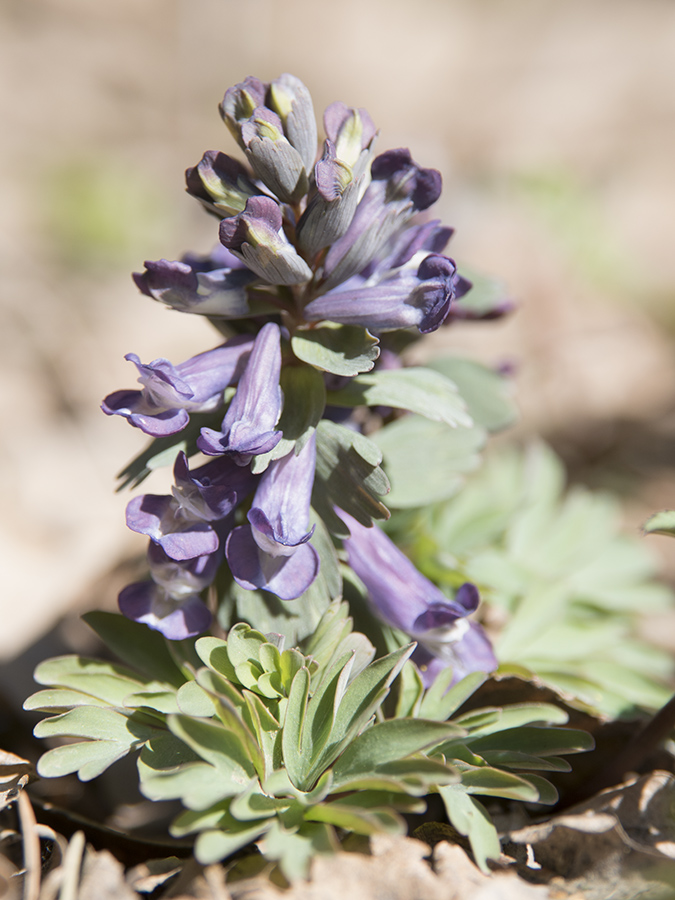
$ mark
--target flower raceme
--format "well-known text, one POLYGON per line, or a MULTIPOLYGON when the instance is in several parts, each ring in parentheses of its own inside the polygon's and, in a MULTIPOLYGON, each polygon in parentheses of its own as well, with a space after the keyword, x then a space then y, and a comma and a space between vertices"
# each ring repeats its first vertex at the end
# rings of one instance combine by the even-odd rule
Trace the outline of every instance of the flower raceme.
MULTIPOLYGON (((365 522, 389 514, 375 493, 387 491, 387 480, 361 431, 365 416, 339 407, 345 396, 364 397, 365 385, 348 383, 371 372, 382 375, 404 364, 390 349, 378 361, 380 334, 403 329, 407 341, 447 323, 471 286, 444 251, 453 229, 420 217, 441 195, 441 174, 418 164, 406 148, 373 155, 378 132, 367 112, 336 101, 326 109, 323 120, 325 138, 320 146, 311 95, 299 79, 287 73, 268 83, 250 76, 227 91, 219 109, 246 162, 211 149, 186 174, 187 192, 219 220, 218 245, 209 255, 148 262, 134 278, 141 292, 174 310, 206 317, 226 339, 221 345, 176 365, 163 358, 144 365, 133 353, 126 357, 137 366, 141 389, 112 392, 102 404, 104 413, 123 417, 153 438, 175 439, 174 486, 170 495, 145 494, 127 506, 127 526, 149 537, 150 580, 127 587, 120 596, 121 611, 174 639, 195 635, 209 626, 210 614, 200 597, 222 565, 240 589, 275 594, 282 601, 294 601, 309 589, 322 570, 309 504, 323 512, 322 529, 344 534, 331 508, 346 505, 365 522), (200 450, 210 461, 190 471, 187 457, 200 450), (223 409, 220 427, 214 427, 213 415, 223 409)), ((465 619, 478 603, 475 588, 466 584, 450 602, 405 560, 378 529, 367 528, 345 515, 353 535, 345 543, 351 563, 366 585, 381 617, 418 640, 415 658, 428 681, 440 665, 453 664, 456 673, 493 667, 494 657, 480 626, 465 619), (406 607, 396 569, 408 575, 415 596, 406 607)), ((406 402, 374 390, 372 404, 380 415, 405 416, 406 402)), ((448 381, 444 396, 457 389, 448 381)))
MULTIPOLYGON (((442 184, 439 172, 416 164, 407 148, 387 151, 373 158, 376 130, 366 111, 334 102, 323 115, 326 138, 321 155, 316 162, 316 131, 310 95, 297 79, 285 75, 268 85, 252 77, 228 90, 221 108, 224 120, 242 148, 253 171, 223 153, 209 150, 186 174, 188 191, 221 220, 219 238, 229 253, 229 264, 198 272, 187 261, 146 263, 146 271, 134 277, 143 292, 177 309, 226 318, 246 317, 262 289, 270 297, 269 286, 289 286, 292 291, 278 291, 273 303, 293 313, 295 326, 324 319, 362 325, 375 331, 418 326, 423 332, 437 329, 446 320, 452 302, 466 292, 468 284, 458 277, 452 259, 424 266, 425 250, 438 255, 452 231, 443 228, 444 240, 429 248, 422 244, 412 266, 401 268, 401 263, 384 271, 377 265, 391 257, 392 249, 407 237, 409 220, 439 199, 442 184), (434 298, 420 296, 431 291, 418 289, 432 278, 434 298), (321 298, 337 289, 342 295, 333 304, 321 298), (374 284, 367 280, 371 269, 379 269, 374 284)), ((413 235, 420 226, 411 225, 413 235)))

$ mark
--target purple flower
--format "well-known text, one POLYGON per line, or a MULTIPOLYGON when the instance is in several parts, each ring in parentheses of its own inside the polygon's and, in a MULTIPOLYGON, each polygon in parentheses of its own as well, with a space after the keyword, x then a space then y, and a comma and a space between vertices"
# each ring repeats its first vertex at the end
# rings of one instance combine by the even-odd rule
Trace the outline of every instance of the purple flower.
POLYGON ((229 515, 239 502, 253 490, 257 479, 248 469, 237 465, 232 459, 226 456, 221 456, 191 471, 185 453, 179 452, 174 467, 175 485, 172 489, 173 499, 184 516, 188 516, 206 521, 213 521, 222 519, 229 515))
POLYGON ((431 206, 440 196, 442 183, 440 174, 435 170, 422 168, 415 163, 407 149, 386 151, 374 160, 371 169, 372 180, 358 206, 347 232, 329 249, 324 263, 322 288, 324 292, 347 280, 367 267, 392 237, 414 214, 431 206))
POLYGON ((242 265, 241 261, 222 248, 222 265, 207 265, 205 260, 185 256, 182 261, 145 261, 146 272, 133 274, 134 281, 142 293, 179 311, 226 318, 238 318, 248 315, 250 311, 245 288, 256 279, 256 275, 242 265))
POLYGON ((310 268, 283 234, 282 225, 282 212, 277 202, 268 196, 250 197, 243 213, 222 220, 219 231, 221 243, 240 259, 264 281, 270 284, 296 284, 309 280, 312 275, 310 268))
POLYGON ((220 560, 220 554, 216 553, 182 562, 178 562, 168 557, 160 547, 151 542, 148 549, 148 558, 152 580, 132 584, 123 589, 118 598, 119 610, 129 618, 147 625, 171 640, 179 640, 198 635, 207 629, 211 621, 211 613, 197 594, 213 582, 220 560))
POLYGON ((176 484, 172 496, 148 494, 133 498, 127 506, 126 517, 128 527, 135 532, 147 535, 173 560, 182 561, 212 554, 218 549, 220 543, 217 526, 251 490, 255 482, 255 476, 235 464, 231 459, 221 458, 206 464, 190 473, 185 455, 180 452, 174 467, 176 484))
POLYGON ((477 609, 480 600, 477 588, 471 583, 462 584, 453 600, 449 600, 436 586, 420 573, 412 563, 377 526, 365 527, 343 511, 337 510, 351 531, 351 537, 344 542, 350 566, 365 585, 375 611, 384 622, 408 634, 418 645, 411 658, 420 670, 425 687, 430 686, 443 668, 453 666, 453 683, 474 671, 492 672, 498 664, 489 640, 479 624, 466 618, 477 609))
POLYGON ((211 613, 198 595, 192 594, 179 599, 175 598, 160 586, 151 581, 130 584, 121 591, 118 600, 119 610, 128 618, 144 624, 151 628, 160 632, 169 640, 181 640, 201 634, 210 626, 212 618, 211 613))
POLYGON ((248 76, 244 81, 237 84, 227 90, 219 108, 222 117, 233 136, 243 151, 245 146, 241 137, 241 129, 242 123, 249 119, 255 109, 263 105, 269 85, 252 76, 248 76))
POLYGON ((323 119, 326 136, 335 146, 337 158, 351 167, 358 178, 363 174, 372 151, 377 133, 375 126, 370 116, 364 108, 350 108, 340 101, 336 101, 326 108, 323 119))
POLYGON ((150 542, 148 547, 147 556, 151 576, 154 582, 177 599, 187 597, 201 592, 212 583, 222 559, 222 552, 217 552, 185 561, 177 561, 168 556, 157 543, 150 542))
POLYGON ((378 283, 365 282, 360 285, 356 278, 314 300, 305 307, 304 316, 309 321, 329 320, 345 324, 360 325, 377 332, 416 326, 423 333, 434 331, 441 325, 448 315, 452 301, 457 297, 462 285, 454 263, 451 259, 437 254, 430 254, 421 261, 416 271, 401 267, 378 283))
POLYGON ((309 91, 300 79, 291 74, 285 73, 278 78, 272 81, 269 87, 267 104, 281 119, 286 137, 302 158, 305 169, 309 173, 315 160, 317 149, 317 128, 311 96, 309 91))
MULTIPOLYGON (((256 175, 263 183, 281 202, 293 204, 298 202, 307 192, 309 184, 308 177, 302 157, 285 135, 281 118, 273 111, 264 107, 255 108, 250 118, 241 125, 241 136, 247 157, 256 175)), ((315 153, 315 146, 312 161, 315 153)))
POLYGON ((206 151, 197 166, 187 169, 185 174, 188 193, 197 198, 207 210, 222 217, 235 215, 244 210, 248 198, 259 193, 251 181, 248 172, 241 163, 222 153, 215 151, 206 151))
POLYGON ((244 372, 239 381, 235 395, 223 420, 220 432, 204 427, 197 441, 199 449, 207 455, 230 454, 239 465, 246 466, 255 455, 266 453, 273 449, 282 437, 282 432, 274 430, 281 414, 282 396, 279 380, 281 368, 280 327, 274 323, 266 323, 257 335, 244 372))
POLYGON ((140 376, 138 380, 143 386, 142 390, 118 391, 106 396, 101 408, 108 415, 120 415, 128 419, 130 423, 153 437, 161 437, 179 432, 188 424, 190 412, 209 412, 221 405, 223 390, 237 380, 243 369, 253 343, 252 337, 241 335, 218 347, 200 354, 174 367, 167 359, 158 359, 143 365, 136 354, 127 354, 125 358, 135 364, 140 376))
POLYGON ((334 144, 327 139, 324 146, 324 152, 314 169, 314 178, 307 206, 298 223, 297 236, 299 245, 308 258, 313 259, 318 252, 341 237, 347 230, 352 220, 359 198, 360 181, 355 176, 350 166, 337 158, 334 144))
POLYGON ((359 277, 365 280, 373 277, 380 279, 384 277, 391 271, 420 261, 426 254, 441 254, 453 234, 453 229, 440 224, 440 220, 436 219, 423 223, 404 227, 394 235, 384 250, 384 255, 376 257, 372 263, 359 273, 359 277))
POLYGON ((311 169, 316 155, 317 133, 311 96, 305 85, 295 75, 284 74, 268 84, 251 77, 227 90, 220 108, 221 115, 260 179, 284 202, 297 202, 307 190, 307 174, 311 169))
POLYGON ((132 499, 126 507, 126 523, 131 530, 149 537, 162 548, 169 557, 175 560, 188 560, 215 552, 220 544, 217 533, 208 522, 185 515, 174 499, 167 495, 145 494, 132 499))
POLYGON ((233 577, 243 587, 250 590, 260 588, 271 591, 284 600, 296 599, 311 585, 319 571, 319 555, 309 542, 314 530, 308 530, 310 498, 314 479, 316 455, 315 437, 313 435, 297 456, 292 452, 281 459, 272 461, 261 479, 248 515, 248 524, 234 529, 228 537, 225 552, 233 577))

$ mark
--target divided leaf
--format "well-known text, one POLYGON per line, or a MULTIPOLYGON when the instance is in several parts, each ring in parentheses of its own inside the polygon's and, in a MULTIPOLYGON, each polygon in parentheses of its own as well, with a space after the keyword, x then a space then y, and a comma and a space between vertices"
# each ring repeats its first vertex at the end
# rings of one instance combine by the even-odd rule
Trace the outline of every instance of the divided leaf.
POLYGON ((322 371, 341 376, 354 376, 371 370, 380 353, 378 339, 372 335, 364 328, 352 325, 342 325, 326 321, 318 325, 299 329, 291 339, 291 345, 294 353, 298 358, 322 371))
POLYGON ((445 422, 449 425, 470 428, 474 423, 455 384, 442 374, 425 367, 410 367, 398 369, 383 369, 370 374, 357 376, 339 390, 328 392, 327 399, 329 404, 340 406, 385 406, 408 410, 438 422, 445 422))
POLYGON ((349 531, 333 510, 333 506, 338 505, 364 525, 369 526, 373 518, 386 520, 390 513, 378 497, 389 492, 389 482, 380 465, 383 456, 376 445, 361 434, 326 420, 322 420, 317 429, 317 451, 316 474, 313 496, 313 505, 331 532, 340 537, 348 537, 349 531))

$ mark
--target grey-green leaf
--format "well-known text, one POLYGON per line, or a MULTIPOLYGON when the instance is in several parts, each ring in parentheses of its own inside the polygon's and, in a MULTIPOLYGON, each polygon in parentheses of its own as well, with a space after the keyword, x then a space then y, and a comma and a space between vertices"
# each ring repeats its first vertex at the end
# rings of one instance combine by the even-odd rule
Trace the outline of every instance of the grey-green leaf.
POLYGON ((245 828, 240 831, 230 831, 210 830, 202 832, 198 837, 195 843, 195 856, 202 865, 208 865, 219 861, 227 857, 261 837, 270 827, 270 823, 266 822, 249 828, 245 828))
POLYGON ((323 322, 317 326, 300 329, 296 332, 291 341, 292 350, 298 358, 320 370, 342 376, 353 376, 370 371, 379 355, 378 339, 369 333, 365 328, 351 325, 342 325, 331 322, 323 322))
POLYGON ((489 815, 482 804, 467 794, 466 789, 461 785, 448 785, 439 788, 439 792, 443 800, 449 820, 455 829, 461 834, 468 837, 477 865, 487 875, 490 871, 486 861, 499 859, 501 851, 497 831, 489 815))
POLYGON ((94 611, 84 614, 83 619, 98 635, 115 655, 128 665, 150 678, 177 687, 185 680, 167 647, 166 639, 159 633, 120 614, 101 611, 94 611))
POLYGON ((82 781, 88 781, 103 773, 106 769, 129 752, 129 744, 112 740, 94 740, 69 744, 49 750, 39 760, 36 771, 43 777, 57 777, 76 772, 82 781))
POLYGON ((487 766, 470 769, 461 773, 461 785, 470 793, 533 802, 539 799, 539 790, 524 778, 509 772, 487 766))
POLYGON ((429 748, 449 738, 463 734, 463 730, 453 724, 412 718, 407 719, 393 719, 378 723, 367 729, 355 738, 344 751, 333 768, 334 788, 339 788, 342 783, 352 779, 375 771, 381 765, 406 757, 423 749, 429 748))
POLYGON ((76 690, 55 688, 51 688, 39 691, 27 698, 23 705, 24 710, 35 711, 64 712, 77 706, 92 706, 109 707, 108 702, 76 690))
POLYGON ((423 367, 411 367, 398 369, 385 369, 356 377, 338 391, 328 391, 327 403, 340 406, 389 406, 417 413, 435 421, 441 421, 453 426, 472 427, 473 420, 466 410, 466 406, 454 383, 439 372, 423 367))
POLYGON ((40 684, 77 690, 103 701, 112 706, 122 707, 125 699, 128 695, 148 688, 148 683, 135 678, 134 673, 124 667, 101 661, 73 655, 68 655, 45 660, 37 666, 34 675, 35 680, 40 684))
POLYGON ((542 757, 564 755, 592 750, 594 746, 594 739, 588 732, 569 728, 525 726, 499 731, 493 734, 475 738, 468 738, 466 742, 474 752, 480 753, 485 750, 516 750, 542 757))
POLYGON ((480 462, 479 452, 485 443, 486 433, 482 427, 453 427, 444 422, 438 422, 416 415, 408 415, 394 421, 371 434, 371 438, 382 451, 384 467, 391 484, 391 491, 387 498, 388 505, 397 508, 419 507, 445 500, 457 493, 464 481, 465 474, 476 469, 480 462))
POLYGON ((214 703, 207 692, 195 681, 190 681, 185 683, 177 692, 176 697, 178 708, 176 712, 180 711, 182 713, 189 716, 204 717, 211 717, 215 715, 216 711, 214 703))
POLYGON ((455 685, 450 687, 453 675, 452 669, 450 667, 439 674, 432 685, 425 693, 419 709, 419 717, 444 721, 470 697, 487 679, 487 675, 482 672, 470 673, 455 685))
POLYGON ((35 726, 34 733, 36 737, 63 736, 83 737, 95 740, 103 740, 118 741, 130 745, 147 740, 155 731, 152 727, 108 708, 93 706, 79 706, 61 714, 41 721, 35 726))
POLYGON ((292 783, 301 790, 307 790, 305 783, 305 777, 309 761, 309 736, 305 736, 304 729, 310 680, 310 675, 308 669, 303 667, 295 674, 288 698, 282 736, 282 748, 285 766, 292 783))
POLYGON ((216 767, 220 777, 227 783, 229 791, 232 795, 243 791, 256 774, 254 766, 239 738, 231 731, 218 723, 202 719, 196 719, 183 715, 169 717, 168 723, 171 731, 205 761, 216 767))
POLYGON ((649 534, 660 534, 675 537, 675 510, 664 510, 655 514, 648 519, 643 527, 645 532, 649 534))
POLYGON ((443 374, 456 384, 473 420, 491 432, 500 430, 514 423, 518 415, 517 407, 512 397, 513 391, 512 384, 495 370, 470 359, 452 356, 437 358, 427 363, 428 367, 443 374))
POLYGON ((322 771, 334 761, 352 738, 362 730, 388 694, 389 687, 416 645, 410 644, 372 662, 350 683, 338 708, 330 738, 320 756, 314 765, 314 771, 322 771))
POLYGON ((365 437, 349 429, 323 419, 317 428, 317 459, 313 504, 331 532, 345 538, 350 532, 333 511, 333 506, 338 505, 367 527, 373 518, 384 519, 389 518, 389 512, 378 497, 389 492, 389 481, 380 466, 382 455, 377 446, 365 437))

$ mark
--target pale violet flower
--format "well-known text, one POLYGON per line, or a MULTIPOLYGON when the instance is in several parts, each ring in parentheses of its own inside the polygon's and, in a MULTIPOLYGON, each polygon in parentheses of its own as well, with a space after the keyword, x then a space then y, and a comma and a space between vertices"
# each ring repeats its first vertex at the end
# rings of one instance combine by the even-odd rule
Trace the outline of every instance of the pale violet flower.
POLYGON ((143 389, 118 391, 106 396, 101 408, 106 414, 123 416, 133 425, 153 437, 160 437, 177 433, 187 426, 190 413, 213 411, 223 404, 223 390, 236 381, 242 372, 253 344, 253 337, 237 336, 219 347, 200 354, 176 366, 165 359, 158 359, 144 365, 136 354, 127 354, 125 358, 136 366, 143 389))
POLYGON ((384 622, 405 633, 418 644, 411 658, 418 667, 426 687, 431 685, 440 671, 449 666, 453 668, 453 683, 474 671, 492 672, 498 664, 490 642, 482 627, 466 618, 478 608, 480 598, 475 585, 467 583, 459 588, 453 600, 449 600, 435 585, 419 572, 413 564, 378 526, 365 527, 343 511, 337 510, 352 534, 344 543, 350 565, 367 589, 369 599, 376 613, 384 622))
POLYGON ((251 590, 259 588, 271 591, 284 600, 296 599, 311 585, 319 570, 319 555, 309 542, 314 530, 309 528, 309 509, 315 470, 316 449, 313 435, 297 456, 292 452, 281 459, 272 461, 262 476, 247 516, 248 523, 234 529, 228 537, 225 552, 233 577, 243 587, 251 590))
POLYGON ((266 453, 273 449, 282 437, 282 432, 275 429, 282 410, 282 394, 279 382, 281 367, 280 328, 274 323, 266 323, 257 335, 245 369, 239 381, 236 392, 224 417, 220 431, 204 427, 197 442, 200 450, 207 455, 229 454, 239 465, 247 465, 253 456, 266 453))

